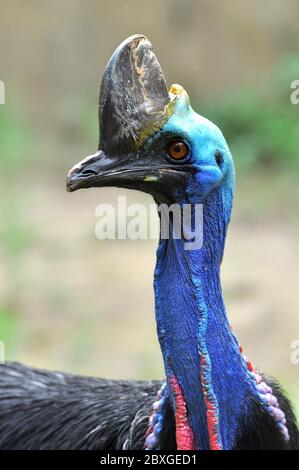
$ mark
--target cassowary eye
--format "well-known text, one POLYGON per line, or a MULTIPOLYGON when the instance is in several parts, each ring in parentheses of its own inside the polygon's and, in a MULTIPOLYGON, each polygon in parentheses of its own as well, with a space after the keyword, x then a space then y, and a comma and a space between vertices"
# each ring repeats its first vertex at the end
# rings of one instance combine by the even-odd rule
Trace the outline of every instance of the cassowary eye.
POLYGON ((176 160, 180 160, 186 157, 189 153, 189 149, 187 145, 184 142, 180 141, 173 141, 166 146, 166 151, 169 157, 176 160))

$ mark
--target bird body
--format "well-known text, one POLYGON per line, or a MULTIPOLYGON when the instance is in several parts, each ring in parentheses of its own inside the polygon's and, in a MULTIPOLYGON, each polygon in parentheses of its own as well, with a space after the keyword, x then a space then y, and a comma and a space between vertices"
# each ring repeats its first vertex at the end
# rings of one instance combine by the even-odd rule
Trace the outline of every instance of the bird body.
POLYGON ((0 435, 0 448, 151 449, 207 450, 236 449, 286 449, 299 447, 298 430, 291 406, 275 381, 266 379, 254 369, 244 354, 228 322, 220 280, 220 266, 223 257, 227 227, 230 220, 234 191, 234 168, 231 153, 219 128, 192 110, 186 90, 175 84, 168 90, 159 64, 145 36, 137 35, 128 39, 118 47, 109 62, 102 81, 100 96, 100 143, 98 151, 78 164, 70 171, 67 181, 68 190, 98 186, 114 186, 137 189, 150 193, 157 204, 162 227, 167 213, 168 237, 160 236, 154 280, 157 331, 163 357, 166 378, 164 382, 127 382, 75 377, 67 374, 45 372, 10 364, 0 367, 0 419, 3 423, 0 435), (180 215, 186 206, 190 209, 190 219, 181 218, 178 226, 172 208, 180 215), (202 233, 199 246, 193 247, 192 241, 198 231, 202 233))

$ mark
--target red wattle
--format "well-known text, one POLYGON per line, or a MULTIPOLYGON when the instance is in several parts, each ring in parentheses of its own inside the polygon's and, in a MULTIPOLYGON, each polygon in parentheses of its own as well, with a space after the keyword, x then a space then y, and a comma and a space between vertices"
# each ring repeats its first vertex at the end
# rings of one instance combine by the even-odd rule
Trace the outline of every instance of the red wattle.
POLYGON ((172 389, 175 401, 175 412, 176 428, 176 432, 177 450, 196 450, 195 441, 193 433, 188 421, 186 404, 179 384, 175 376, 172 376, 170 380, 171 389, 172 389))

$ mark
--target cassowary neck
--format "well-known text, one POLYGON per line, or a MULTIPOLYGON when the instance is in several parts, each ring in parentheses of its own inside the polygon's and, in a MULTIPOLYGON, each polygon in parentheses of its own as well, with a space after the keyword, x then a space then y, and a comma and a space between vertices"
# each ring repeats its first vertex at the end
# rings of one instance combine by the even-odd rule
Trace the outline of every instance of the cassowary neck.
POLYGON ((230 217, 230 208, 227 204, 227 199, 224 190, 220 188, 212 192, 203 206, 203 245, 201 249, 186 251, 184 247, 184 241, 175 239, 161 240, 158 247, 154 286, 155 294, 157 329, 165 366, 168 388, 176 414, 177 448, 215 449, 220 448, 229 449, 233 447, 241 417, 245 417, 249 410, 254 385, 240 352, 238 343, 231 331, 226 315, 222 294, 220 279, 220 266, 224 248, 227 225, 230 217))

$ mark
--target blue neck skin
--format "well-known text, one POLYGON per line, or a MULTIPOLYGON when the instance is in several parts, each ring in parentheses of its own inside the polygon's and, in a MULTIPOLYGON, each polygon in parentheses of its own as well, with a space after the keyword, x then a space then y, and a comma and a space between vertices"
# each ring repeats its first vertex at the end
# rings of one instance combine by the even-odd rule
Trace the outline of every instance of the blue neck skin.
POLYGON ((250 412, 250 405, 255 389, 239 350, 239 345, 230 328, 225 309, 220 280, 220 266, 223 254, 227 226, 230 216, 231 195, 228 196, 226 189, 220 186, 209 194, 203 204, 203 245, 201 249, 186 251, 184 247, 184 241, 171 238, 167 240, 160 240, 157 252, 157 261, 154 280, 157 329, 165 366, 166 375, 168 380, 175 374, 181 388, 187 407, 189 422, 195 438, 197 449, 210 449, 205 404, 201 379, 200 354, 206 352, 210 365, 210 380, 208 384, 209 390, 219 410, 219 439, 223 449, 231 449, 235 443, 239 425, 250 412))

